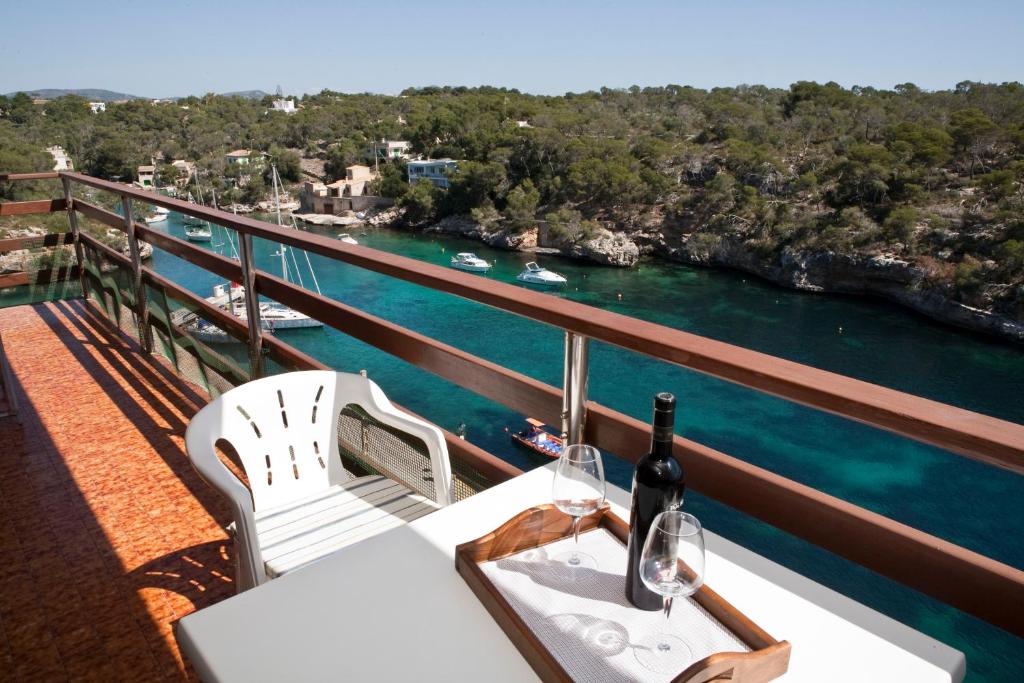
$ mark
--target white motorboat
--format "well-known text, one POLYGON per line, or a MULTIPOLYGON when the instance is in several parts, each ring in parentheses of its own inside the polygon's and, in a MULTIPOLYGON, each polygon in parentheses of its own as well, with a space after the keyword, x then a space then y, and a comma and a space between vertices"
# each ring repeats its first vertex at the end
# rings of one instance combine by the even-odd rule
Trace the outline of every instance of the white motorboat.
POLYGON ((165 216, 170 213, 170 210, 164 207, 158 206, 156 207, 155 208, 155 213, 161 215, 165 215, 165 216))
POLYGON ((145 223, 149 224, 153 224, 163 222, 167 220, 167 216, 168 215, 164 214, 157 213, 152 215, 144 217, 145 223))
POLYGON ((356 245, 358 244, 357 240, 353 238, 350 234, 346 233, 342 233, 337 236, 337 239, 343 242, 350 244, 356 245))
POLYGON ((451 260, 451 266, 457 269, 470 272, 486 272, 490 270, 492 265, 484 259, 477 257, 474 253, 464 252, 455 255, 451 260))
POLYGON ((521 273, 517 275, 517 280, 531 284, 546 286, 560 286, 566 284, 567 280, 562 276, 552 271, 546 269, 533 262, 528 262, 521 273))
POLYGON ((186 225, 184 230, 187 240, 195 242, 212 242, 212 228, 207 224, 202 225, 186 225))

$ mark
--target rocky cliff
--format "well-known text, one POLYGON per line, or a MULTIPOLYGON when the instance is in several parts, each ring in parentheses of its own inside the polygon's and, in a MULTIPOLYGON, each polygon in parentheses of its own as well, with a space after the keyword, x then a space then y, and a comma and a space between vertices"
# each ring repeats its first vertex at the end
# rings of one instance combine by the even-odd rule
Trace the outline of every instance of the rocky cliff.
POLYGON ((452 216, 426 228, 426 232, 455 235, 478 240, 496 248, 524 251, 540 248, 555 249, 561 255, 608 266, 632 267, 645 255, 692 265, 737 269, 763 278, 779 285, 804 291, 840 293, 876 296, 895 302, 936 320, 991 335, 1015 343, 1024 343, 1024 322, 989 308, 971 306, 954 299, 948 285, 933 285, 923 267, 890 253, 862 254, 843 254, 830 251, 793 251, 787 249, 778 254, 764 254, 742 239, 725 237, 717 240, 695 239, 699 232, 669 240, 662 231, 651 227, 616 233, 603 228, 587 239, 574 242, 551 240, 543 226, 520 233, 484 226, 465 216, 452 216))

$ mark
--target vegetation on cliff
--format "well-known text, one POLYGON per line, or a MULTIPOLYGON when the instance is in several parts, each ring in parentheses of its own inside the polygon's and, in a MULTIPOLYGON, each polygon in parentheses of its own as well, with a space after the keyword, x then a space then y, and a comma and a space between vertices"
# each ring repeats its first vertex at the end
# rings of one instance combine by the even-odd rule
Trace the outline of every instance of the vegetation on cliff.
MULTIPOLYGON (((0 168, 13 171, 49 168, 44 146, 61 143, 85 173, 127 176, 154 154, 196 160, 215 180, 232 172, 224 167, 223 152, 240 147, 270 151, 299 178, 296 157, 285 150, 325 158, 327 174, 337 177, 349 163, 361 163, 369 140, 385 138, 410 140, 419 155, 461 159, 449 192, 405 184, 401 166, 386 166, 377 190, 397 198, 409 216, 421 222, 463 213, 513 232, 527 230, 540 218, 565 242, 587 240, 600 227, 640 234, 657 233, 669 249, 712 252, 724 243, 758 253, 764 261, 778 261, 785 254, 825 251, 848 255, 890 254, 926 272, 926 283, 969 305, 993 309, 1020 321, 1024 315, 1024 87, 1018 83, 995 85, 965 82, 948 91, 926 92, 908 83, 886 90, 800 82, 787 89, 747 86, 701 90, 678 85, 537 97, 506 89, 439 87, 406 90, 401 96, 347 95, 328 91, 302 98, 300 112, 290 116, 268 110, 268 102, 213 95, 164 104, 135 101, 109 105, 104 113, 91 114, 82 98, 62 97, 39 107, 24 95, 0 99, 0 168)), ((17 191, 0 183, 0 194, 17 191)))

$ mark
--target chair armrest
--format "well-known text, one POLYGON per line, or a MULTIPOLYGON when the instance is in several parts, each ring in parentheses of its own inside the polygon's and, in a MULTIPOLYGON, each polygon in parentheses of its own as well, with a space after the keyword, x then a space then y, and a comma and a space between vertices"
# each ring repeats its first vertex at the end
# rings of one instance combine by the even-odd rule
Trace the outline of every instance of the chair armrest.
POLYGON ((370 380, 370 400, 363 407, 373 418, 383 423, 401 430, 419 438, 426 444, 430 458, 433 477, 438 504, 444 506, 454 502, 454 493, 449 455, 444 435, 438 427, 398 409, 391 403, 377 385, 370 380))
POLYGON ((235 547, 238 554, 236 582, 238 593, 267 581, 262 554, 259 546, 251 491, 225 465, 216 454, 215 443, 219 430, 213 429, 221 418, 220 405, 211 403, 200 411, 191 421, 186 431, 185 440, 188 457, 201 478, 228 500, 235 525, 235 547))

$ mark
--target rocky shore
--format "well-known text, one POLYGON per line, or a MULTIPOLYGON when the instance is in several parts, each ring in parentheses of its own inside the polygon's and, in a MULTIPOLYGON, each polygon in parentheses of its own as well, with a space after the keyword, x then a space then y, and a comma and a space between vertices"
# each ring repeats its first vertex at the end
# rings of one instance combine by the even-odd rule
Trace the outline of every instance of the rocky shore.
MULTIPOLYGON (((528 252, 538 250, 608 266, 632 267, 643 257, 654 257, 690 265, 736 269, 760 277, 778 285, 802 291, 876 296, 904 306, 938 321, 996 337, 1013 343, 1024 344, 1024 322, 988 308, 970 306, 953 298, 948 285, 936 285, 929 281, 928 273, 917 264, 891 253, 863 254, 842 254, 831 251, 785 251, 767 258, 741 239, 722 238, 709 247, 706 242, 684 235, 670 240, 659 230, 643 229, 616 233, 603 228, 587 239, 571 243, 551 238, 544 224, 520 233, 482 225, 465 216, 451 216, 425 228, 424 232, 454 235, 477 240, 495 248, 528 252)), ((403 225, 401 211, 394 210, 370 223, 399 227, 403 225)))

